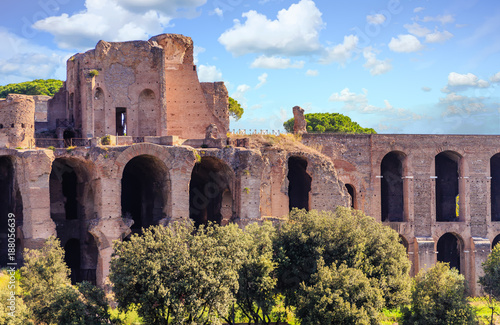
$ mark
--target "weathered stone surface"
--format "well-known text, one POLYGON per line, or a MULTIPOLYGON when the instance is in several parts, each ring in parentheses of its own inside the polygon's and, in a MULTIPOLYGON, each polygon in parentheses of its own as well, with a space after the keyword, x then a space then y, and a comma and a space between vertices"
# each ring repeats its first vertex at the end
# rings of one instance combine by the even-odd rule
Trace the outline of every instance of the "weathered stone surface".
POLYGON ((13 94, 9 94, 6 99, 0 99, 0 147, 14 148, 19 147, 25 148, 33 145, 35 129, 35 100, 30 96, 13 94))
POLYGON ((298 106, 294 106, 293 108, 294 122, 294 134, 300 134, 307 133, 307 123, 304 116, 304 109, 298 106))

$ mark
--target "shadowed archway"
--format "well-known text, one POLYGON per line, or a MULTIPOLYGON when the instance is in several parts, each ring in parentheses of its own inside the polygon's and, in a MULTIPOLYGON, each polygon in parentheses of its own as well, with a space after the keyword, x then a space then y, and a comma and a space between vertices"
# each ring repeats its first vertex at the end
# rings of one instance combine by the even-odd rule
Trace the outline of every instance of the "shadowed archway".
POLYGON ((292 210, 293 208, 304 209, 309 210, 309 194, 311 190, 311 184, 312 180, 311 176, 307 172, 307 166, 308 162, 305 158, 292 156, 288 160, 288 172, 287 176, 289 183, 288 191, 289 201, 289 210, 292 210))

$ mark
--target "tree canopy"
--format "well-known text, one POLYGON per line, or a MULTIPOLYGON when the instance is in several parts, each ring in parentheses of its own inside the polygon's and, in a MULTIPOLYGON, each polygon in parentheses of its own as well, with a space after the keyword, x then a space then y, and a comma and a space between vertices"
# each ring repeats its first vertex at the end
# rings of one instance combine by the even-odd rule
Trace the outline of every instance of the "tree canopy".
POLYGON ((229 112, 230 116, 238 120, 240 119, 244 112, 244 110, 242 106, 234 99, 230 97, 229 98, 229 112))
POLYGON ((36 80, 19 83, 8 84, 4 86, 0 86, 0 98, 5 98, 9 94, 14 94, 37 95, 45 95, 52 96, 62 87, 63 83, 62 81, 54 79, 36 79, 36 80))
MULTIPOLYGON (((307 123, 307 131, 311 133, 322 133, 326 132, 337 133, 353 133, 376 134, 375 130, 371 128, 363 128, 356 122, 352 121, 349 117, 339 113, 309 113, 304 116, 307 123)), ((287 132, 293 132, 294 118, 291 118, 282 124, 287 132)))

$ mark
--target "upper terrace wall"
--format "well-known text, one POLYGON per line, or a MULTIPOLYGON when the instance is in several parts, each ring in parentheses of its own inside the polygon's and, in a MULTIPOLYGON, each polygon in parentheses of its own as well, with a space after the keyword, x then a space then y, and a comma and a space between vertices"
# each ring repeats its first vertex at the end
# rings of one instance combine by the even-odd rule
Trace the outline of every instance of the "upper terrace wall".
MULTIPOLYGON (((201 139, 205 138, 205 130, 211 124, 216 124, 223 138, 229 128, 228 103, 227 91, 223 83, 213 83, 201 84, 198 79, 196 67, 193 63, 193 44, 191 38, 173 34, 164 34, 153 37, 148 41, 112 42, 100 41, 94 50, 74 55, 67 63, 67 79, 66 84, 67 96, 66 115, 68 120, 74 122, 74 128, 81 131, 81 137, 100 137, 106 134, 124 134, 135 137, 175 135, 182 138, 201 139)), ((56 106, 53 111, 58 111, 56 106)))

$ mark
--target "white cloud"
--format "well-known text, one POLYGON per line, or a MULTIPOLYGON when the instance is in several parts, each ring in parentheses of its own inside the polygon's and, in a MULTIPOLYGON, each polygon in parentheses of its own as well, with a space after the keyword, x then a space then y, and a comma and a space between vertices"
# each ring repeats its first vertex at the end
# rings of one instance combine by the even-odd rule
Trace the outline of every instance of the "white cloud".
POLYGON ((421 12, 422 11, 426 9, 423 7, 417 7, 412 11, 415 13, 421 12))
POLYGON ((366 106, 368 101, 367 98, 367 93, 368 93, 366 89, 363 89, 363 94, 357 94, 353 92, 350 91, 349 88, 345 88, 338 93, 334 93, 330 96, 329 101, 342 102, 352 105, 359 105, 366 106))
POLYGON ((431 33, 425 36, 425 41, 428 43, 442 43, 452 38, 453 36, 453 34, 445 30, 446 31, 441 32, 436 30, 434 33, 431 33))
POLYGON ((232 93, 231 97, 235 99, 246 109, 247 107, 247 100, 245 97, 246 92, 250 90, 251 88, 249 85, 244 84, 237 86, 237 87, 236 91, 232 93))
POLYGON ((376 14, 372 15, 368 15, 366 18, 368 23, 371 24, 378 25, 382 24, 386 21, 386 17, 382 14, 376 14))
POLYGON ((320 59, 320 63, 327 64, 332 62, 336 62, 342 65, 344 65, 352 56, 357 47, 357 45, 359 40, 357 36, 351 35, 347 35, 349 36, 344 36, 344 43, 336 45, 332 47, 326 48, 326 55, 320 59))
POLYGON ((440 15, 432 17, 433 16, 426 16, 420 21, 424 22, 428 22, 435 21, 439 22, 444 25, 445 24, 454 22, 455 20, 453 16, 449 14, 445 15, 440 15))
POLYGON ((380 60, 376 58, 376 55, 372 47, 366 47, 363 52, 363 55, 366 60, 366 62, 364 65, 365 68, 369 69, 371 75, 378 75, 383 74, 391 70, 392 68, 391 61, 388 59, 384 60, 380 60))
POLYGON ((451 72, 448 76, 448 86, 451 87, 473 87, 484 88, 489 87, 489 83, 487 81, 480 79, 475 75, 471 73, 464 74, 460 74, 455 72, 451 72))
POLYGON ((46 47, 33 44, 27 39, 23 38, 11 33, 4 29, 0 28, 0 39, 2 39, 2 47, 0 47, 0 84, 16 83, 36 79, 42 79, 53 78, 65 80, 66 76, 65 62, 72 55, 68 52, 50 49, 46 47))
POLYGON ((425 92, 429 92, 433 89, 432 88, 424 86, 425 87, 420 88, 423 89, 421 90, 425 92))
POLYGON ((277 56, 273 56, 269 57, 264 55, 261 55, 254 60, 251 65, 251 68, 277 69, 298 68, 298 69, 303 68, 305 61, 298 61, 292 62, 290 58, 285 58, 277 56))
POLYGON ((407 34, 405 35, 398 35, 398 38, 392 38, 388 46, 392 51, 396 52, 405 53, 409 53, 419 51, 423 49, 423 45, 420 42, 416 37, 412 35, 407 34))
POLYGON ((317 76, 319 75, 319 71, 317 70, 308 69, 306 72, 306 75, 309 76, 317 76))
POLYGON ((73 15, 63 14, 59 16, 53 16, 34 22, 34 28, 53 34, 57 43, 60 48, 81 50, 91 48, 101 39, 109 41, 121 41, 137 39, 146 39, 153 35, 161 33, 173 18, 180 17, 192 17, 197 14, 196 8, 204 4, 206 0, 171 1, 153 0, 86 0, 85 5, 86 9, 73 15))
POLYGON ((415 22, 412 24, 405 24, 404 26, 408 31, 409 33, 414 35, 418 37, 424 37, 432 32, 428 29, 429 28, 424 27, 419 24, 415 22))
POLYGON ((214 11, 209 12, 209 15, 216 15, 221 18, 223 18, 223 10, 218 7, 213 10, 214 11))
POLYGON ((500 72, 497 73, 490 78, 490 81, 496 83, 500 82, 500 72))
POLYGON ((257 89, 264 85, 267 81, 268 74, 266 73, 264 73, 258 77, 259 83, 256 85, 255 89, 257 89))
POLYGON ((247 20, 242 24, 239 20, 234 20, 234 26, 222 34, 218 40, 231 53, 238 56, 250 53, 263 53, 267 55, 300 55, 318 52, 321 48, 319 41, 319 32, 325 25, 321 19, 322 14, 312 0, 302 0, 296 4, 292 4, 288 9, 283 9, 279 11, 275 20, 270 20, 264 15, 252 10, 247 12, 242 15, 247 20))
POLYGON ((208 82, 221 81, 222 79, 222 73, 215 67, 217 66, 205 65, 199 65, 198 68, 198 75, 200 82, 208 82))
POLYGON ((194 64, 198 64, 199 58, 198 60, 198 56, 202 53, 206 51, 206 49, 202 47, 194 45, 193 52, 193 62, 194 64))

